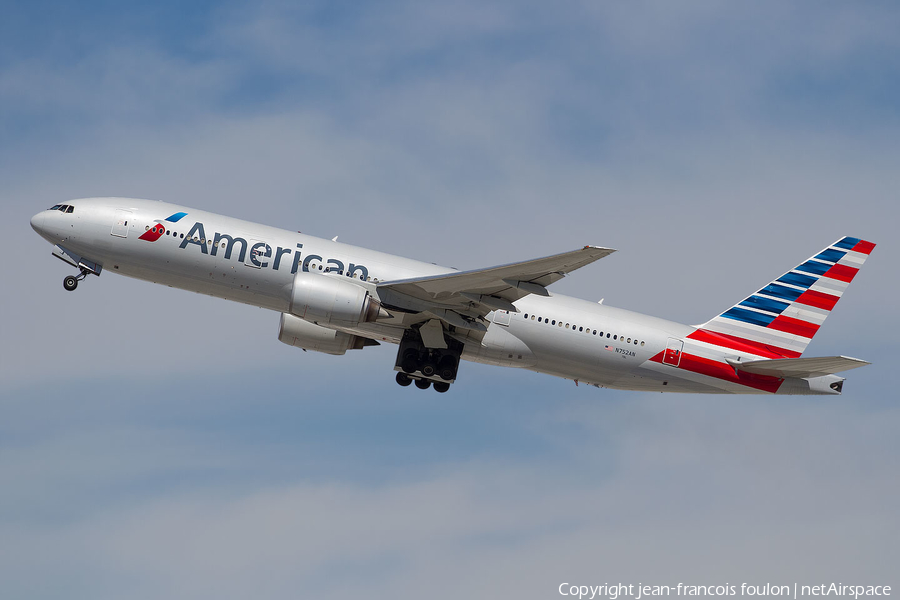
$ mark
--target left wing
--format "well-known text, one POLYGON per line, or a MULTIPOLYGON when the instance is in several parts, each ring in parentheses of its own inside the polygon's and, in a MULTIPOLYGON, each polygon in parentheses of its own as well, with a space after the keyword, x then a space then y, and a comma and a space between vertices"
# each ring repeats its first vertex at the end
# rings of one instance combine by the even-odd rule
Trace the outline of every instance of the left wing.
POLYGON ((614 249, 592 246, 586 246, 581 249, 556 255, 482 269, 394 281, 384 282, 377 285, 377 293, 386 308, 410 312, 427 312, 455 326, 479 330, 485 329, 479 320, 494 309, 518 311, 511 303, 529 294, 549 295, 546 287, 573 271, 615 252, 614 249))

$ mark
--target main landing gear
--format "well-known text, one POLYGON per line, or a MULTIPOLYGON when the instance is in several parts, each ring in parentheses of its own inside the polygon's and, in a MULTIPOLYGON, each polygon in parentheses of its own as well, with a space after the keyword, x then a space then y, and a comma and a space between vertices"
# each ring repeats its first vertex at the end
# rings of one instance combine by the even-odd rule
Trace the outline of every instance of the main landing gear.
POLYGON ((397 383, 405 387, 413 383, 420 389, 427 389, 432 386, 438 393, 446 393, 455 380, 463 347, 462 343, 445 335, 446 348, 429 348, 425 346, 418 331, 408 330, 401 341, 395 365, 397 383))
POLYGON ((403 371, 397 373, 396 380, 399 385, 406 387, 413 383, 420 389, 427 389, 432 386, 436 392, 443 393, 447 392, 450 387, 450 383, 420 378, 413 378, 403 371))
POLYGON ((63 281, 63 285, 65 290, 69 291, 73 291, 77 288, 78 282, 86 278, 90 274, 93 272, 89 270, 82 267, 78 276, 74 276, 70 275, 65 277, 63 281))

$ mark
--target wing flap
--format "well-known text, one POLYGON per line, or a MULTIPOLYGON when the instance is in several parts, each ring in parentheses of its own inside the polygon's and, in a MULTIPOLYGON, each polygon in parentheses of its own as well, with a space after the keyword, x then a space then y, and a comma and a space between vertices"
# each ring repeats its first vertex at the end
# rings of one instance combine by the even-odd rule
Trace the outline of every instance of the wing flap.
POLYGON ((767 359, 736 363, 731 363, 736 369, 749 373, 772 376, 781 378, 792 377, 798 378, 815 377, 833 374, 868 365, 869 362, 854 358, 843 356, 836 356, 832 357, 797 358, 777 359, 767 359))

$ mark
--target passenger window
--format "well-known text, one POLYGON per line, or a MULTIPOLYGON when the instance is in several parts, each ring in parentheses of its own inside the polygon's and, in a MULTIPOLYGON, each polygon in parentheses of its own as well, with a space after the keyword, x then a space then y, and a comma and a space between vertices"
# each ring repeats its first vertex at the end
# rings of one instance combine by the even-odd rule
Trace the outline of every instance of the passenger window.
POLYGON ((595 335, 597 335, 597 330, 593 330, 593 335, 597 336, 595 335))
POLYGON ((643 346, 644 346, 644 341, 641 341, 640 345, 643 346))
POLYGON ((554 325, 556 324, 556 321, 554 320, 553 319, 551 324, 554 325))
POLYGON ((535 320, 535 315, 532 314, 531 319, 531 320, 535 320))
POLYGON ((631 343, 631 338, 627 338, 627 343, 631 343))
POLYGON ((529 314, 525 313, 524 317, 527 321, 528 317, 528 315, 529 314))
POLYGON ((566 329, 569 329, 569 323, 566 323, 565 326, 566 329))
POLYGON ((542 322, 542 318, 541 317, 537 317, 539 318, 537 319, 539 323, 542 322))
POLYGON ((579 332, 582 332, 583 331, 583 327, 579 327, 579 332))
POLYGON ((613 339, 612 337, 613 340, 617 340, 617 335, 613 335, 613 339))

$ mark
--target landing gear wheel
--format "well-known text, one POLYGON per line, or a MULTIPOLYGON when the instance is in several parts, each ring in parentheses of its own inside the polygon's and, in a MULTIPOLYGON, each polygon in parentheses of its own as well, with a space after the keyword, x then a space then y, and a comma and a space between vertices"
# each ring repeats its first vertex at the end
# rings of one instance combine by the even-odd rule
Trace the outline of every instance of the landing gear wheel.
POLYGON ((396 375, 396 381, 399 385, 404 387, 408 386, 412 383, 412 379, 405 373, 399 371, 396 375))
POLYGON ((434 375, 436 370, 434 364, 430 363, 430 362, 423 365, 421 369, 423 376, 430 377, 434 375))
POLYGON ((411 373, 415 372, 418 368, 418 358, 416 350, 407 350, 404 356, 400 365, 402 370, 406 373, 411 373))
POLYGON ((449 382, 455 378, 455 371, 456 361, 450 356, 445 356, 440 362, 438 368, 439 377, 449 382))
POLYGON ((72 291, 76 289, 78 284, 78 279, 74 276, 65 276, 63 283, 65 290, 72 291))
POLYGON ((429 388, 431 384, 431 381, 426 379, 416 379, 415 382, 416 387, 417 387, 424 390, 429 388))
POLYGON ((439 393, 444 393, 448 391, 450 387, 450 384, 445 382, 434 382, 433 386, 435 391, 439 393))

